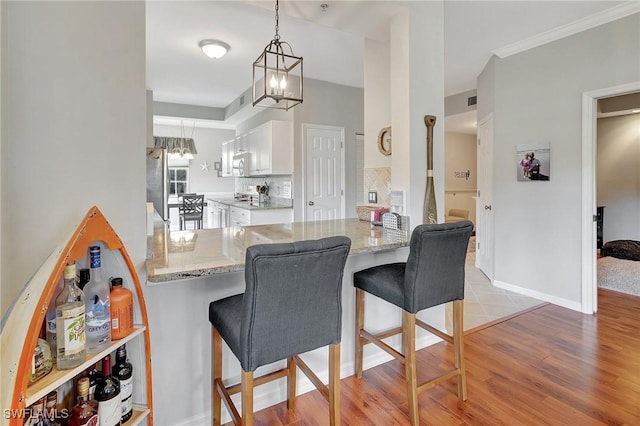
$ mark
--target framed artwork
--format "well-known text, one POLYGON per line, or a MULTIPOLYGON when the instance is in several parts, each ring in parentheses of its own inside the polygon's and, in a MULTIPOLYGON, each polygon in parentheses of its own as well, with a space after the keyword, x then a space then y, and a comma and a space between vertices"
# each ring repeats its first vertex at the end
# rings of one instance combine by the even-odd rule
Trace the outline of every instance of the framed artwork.
POLYGON ((221 171, 222 169, 221 165, 221 161, 217 162, 214 162, 214 170, 218 171, 217 172, 217 177, 222 177, 221 171))
POLYGON ((517 181, 550 181, 550 143, 540 143, 538 144, 520 144, 516 146, 516 157, 517 181))

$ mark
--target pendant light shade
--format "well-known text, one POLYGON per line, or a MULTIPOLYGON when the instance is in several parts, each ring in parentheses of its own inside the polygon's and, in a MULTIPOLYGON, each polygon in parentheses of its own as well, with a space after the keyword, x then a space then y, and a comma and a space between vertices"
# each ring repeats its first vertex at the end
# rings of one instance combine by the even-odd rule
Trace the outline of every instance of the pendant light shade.
POLYGON ((253 64, 253 106, 260 106, 287 110, 303 102, 303 58, 295 56, 289 43, 280 40, 278 23, 279 19, 278 11, 279 7, 278 0, 276 0, 276 31, 274 37, 253 64))

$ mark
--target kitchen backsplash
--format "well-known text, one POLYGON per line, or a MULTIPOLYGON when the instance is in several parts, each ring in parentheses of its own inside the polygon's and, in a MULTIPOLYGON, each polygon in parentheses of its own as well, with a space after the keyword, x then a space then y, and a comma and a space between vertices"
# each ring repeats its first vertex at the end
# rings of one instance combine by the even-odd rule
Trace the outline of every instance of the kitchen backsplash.
POLYGON ((264 185, 265 181, 269 187, 269 197, 274 198, 293 199, 292 180, 292 175, 272 175, 274 176, 256 177, 255 178, 249 177, 245 178, 237 177, 235 179, 235 192, 245 194, 256 194, 256 185, 264 185))
POLYGON ((363 185, 365 193, 364 196, 364 200, 368 200, 368 191, 377 191, 377 204, 366 204, 381 207, 390 207, 390 191, 391 167, 382 167, 380 168, 364 168, 364 180, 363 185))

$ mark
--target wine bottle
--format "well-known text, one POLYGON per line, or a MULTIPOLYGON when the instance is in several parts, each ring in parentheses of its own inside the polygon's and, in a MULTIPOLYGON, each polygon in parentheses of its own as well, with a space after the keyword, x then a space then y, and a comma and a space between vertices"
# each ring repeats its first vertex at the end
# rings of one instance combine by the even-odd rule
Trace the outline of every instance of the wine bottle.
POLYGON ((132 372, 133 374, 133 366, 127 359, 126 347, 123 345, 116 350, 116 363, 113 369, 113 374, 120 382, 120 391, 122 414, 121 422, 124 423, 132 417, 133 411, 132 412, 133 405, 132 400, 133 382, 132 372))
POLYGON ((85 288, 86 317, 87 337, 87 353, 92 354, 98 353, 107 348, 111 342, 111 333, 110 310, 109 302, 110 294, 109 284, 102 279, 101 266, 101 250, 99 246, 91 246, 89 249, 91 270, 90 271, 90 279, 85 288))
POLYGON ((112 288, 110 296, 110 306, 112 327, 111 331, 112 335, 112 340, 118 340, 124 338, 133 331, 133 296, 131 291, 123 287, 123 279, 119 277, 110 279, 112 288))
POLYGON ((98 404, 99 426, 111 426, 120 425, 122 414, 120 394, 120 385, 119 380, 112 375, 111 362, 111 358, 108 354, 102 361, 102 377, 97 383, 95 393, 95 397, 98 404))
POLYGON ((85 323, 85 314, 84 293, 76 286, 76 265, 73 263, 66 266, 64 270, 64 287, 60 294, 56 299, 56 320, 57 354, 56 365, 59 370, 75 368, 86 360, 85 323))
POLYGON ((77 387, 77 404, 70 410, 68 426, 95 426, 99 424, 98 405, 95 400, 90 400, 88 395, 89 393, 90 382, 88 377, 85 377, 78 380, 77 387))

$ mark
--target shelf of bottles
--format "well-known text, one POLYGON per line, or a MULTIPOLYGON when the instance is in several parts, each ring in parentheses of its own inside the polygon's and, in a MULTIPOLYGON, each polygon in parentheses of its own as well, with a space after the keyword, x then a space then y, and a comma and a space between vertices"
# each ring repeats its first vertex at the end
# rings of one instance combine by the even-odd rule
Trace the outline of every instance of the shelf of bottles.
POLYGON ((100 360, 109 354, 113 353, 117 348, 130 341, 141 334, 146 330, 146 326, 136 326, 133 332, 121 340, 113 341, 111 345, 106 349, 96 354, 89 354, 84 362, 75 368, 67 370, 59 370, 54 366, 51 372, 41 379, 27 388, 26 399, 26 405, 28 406, 34 403, 38 400, 68 381, 71 380, 89 367, 95 364, 100 360))
POLYGON ((84 375, 88 369, 126 345, 125 359, 134 367, 131 378, 133 410, 132 416, 126 422, 126 426, 134 426, 141 423, 153 425, 153 417, 150 354, 150 340, 145 302, 135 267, 121 241, 99 210, 92 207, 67 241, 54 251, 26 285, 3 320, 0 337, 0 347, 4 365, 11 366, 7 373, 3 372, 0 382, 2 390, 0 399, 7 414, 0 419, 0 425, 23 426, 25 413, 34 412, 29 410, 57 391, 58 401, 57 410, 70 409, 75 402, 73 397, 62 407, 59 391, 73 389, 67 395, 74 395, 78 379, 84 375), (65 265, 75 262, 79 268, 86 267, 89 250, 91 245, 99 245, 102 251, 103 277, 121 277, 119 285, 128 289, 132 299, 128 306, 133 312, 133 323, 129 320, 129 326, 107 346, 97 353, 87 354, 85 359, 72 369, 58 370, 54 362, 52 370, 30 385, 26 382, 34 364, 34 348, 39 337, 48 323, 47 310, 60 292, 62 285, 62 273, 65 265))

